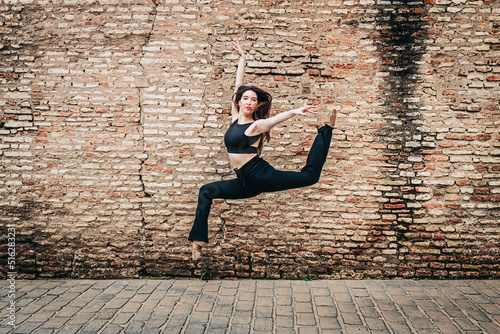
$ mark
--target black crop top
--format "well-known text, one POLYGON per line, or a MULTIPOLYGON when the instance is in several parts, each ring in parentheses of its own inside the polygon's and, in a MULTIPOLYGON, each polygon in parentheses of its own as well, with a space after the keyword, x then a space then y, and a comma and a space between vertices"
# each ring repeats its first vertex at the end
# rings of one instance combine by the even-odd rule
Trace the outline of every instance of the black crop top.
POLYGON ((243 154, 250 154, 257 153, 257 147, 252 147, 251 145, 257 142, 261 138, 262 134, 257 135, 253 136, 249 136, 245 135, 245 132, 252 123, 238 124, 238 119, 233 122, 225 134, 224 138, 224 142, 227 149, 228 153, 243 154))

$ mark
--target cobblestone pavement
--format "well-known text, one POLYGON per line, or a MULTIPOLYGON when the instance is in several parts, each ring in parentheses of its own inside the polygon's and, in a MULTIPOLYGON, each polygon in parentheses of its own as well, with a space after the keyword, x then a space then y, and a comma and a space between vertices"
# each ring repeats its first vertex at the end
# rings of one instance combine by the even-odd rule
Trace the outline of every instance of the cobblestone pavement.
POLYGON ((39 280, 15 282, 15 298, 9 298, 10 283, 6 281, 2 284, 0 304, 1 308, 0 333, 165 333, 169 334, 180 333, 192 334, 203 333, 347 333, 500 333, 500 281, 492 280, 430 281, 397 280, 315 281, 257 280, 217 280, 209 281, 178 279, 149 280, 39 280), (15 327, 10 324, 10 300, 15 300, 15 327))

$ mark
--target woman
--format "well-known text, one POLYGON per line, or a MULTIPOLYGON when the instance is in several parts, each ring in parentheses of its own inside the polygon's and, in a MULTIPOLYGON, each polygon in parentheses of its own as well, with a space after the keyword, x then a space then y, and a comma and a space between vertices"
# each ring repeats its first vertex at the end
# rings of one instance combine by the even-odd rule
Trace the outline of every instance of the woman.
POLYGON ((329 115, 329 121, 322 126, 318 125, 318 133, 308 155, 306 166, 299 172, 277 171, 259 156, 264 140, 269 141, 271 128, 297 115, 317 114, 317 106, 308 106, 284 112, 269 118, 271 107, 272 98, 270 94, 256 87, 243 85, 245 62, 245 55, 237 40, 231 43, 239 55, 239 60, 232 106, 232 123, 224 137, 225 144, 228 150, 229 160, 237 175, 236 179, 216 182, 204 185, 200 188, 195 219, 188 239, 192 242, 192 254, 193 260, 200 260, 203 243, 208 243, 208 219, 212 201, 217 198, 228 199, 240 199, 253 197, 261 193, 279 191, 308 186, 318 182, 329 148, 336 116, 335 111, 329 115))

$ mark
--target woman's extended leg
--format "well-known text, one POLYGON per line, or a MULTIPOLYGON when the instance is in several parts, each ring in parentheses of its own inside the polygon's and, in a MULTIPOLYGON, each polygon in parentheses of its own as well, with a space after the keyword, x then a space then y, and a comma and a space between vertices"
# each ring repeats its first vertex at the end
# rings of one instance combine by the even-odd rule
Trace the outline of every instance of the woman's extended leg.
POLYGON ((254 197, 262 192, 251 187, 243 185, 240 179, 231 180, 215 182, 204 185, 199 189, 198 203, 194 222, 190 233, 188 239, 192 241, 202 241, 208 244, 208 220, 211 207, 213 200, 218 198, 225 199, 240 199, 254 197))
POLYGON ((306 164, 300 172, 280 171, 273 168, 268 171, 265 176, 265 192, 279 191, 284 190, 302 187, 309 186, 318 182, 323 167, 327 157, 331 141, 333 127, 326 125, 320 128, 308 155, 306 164))

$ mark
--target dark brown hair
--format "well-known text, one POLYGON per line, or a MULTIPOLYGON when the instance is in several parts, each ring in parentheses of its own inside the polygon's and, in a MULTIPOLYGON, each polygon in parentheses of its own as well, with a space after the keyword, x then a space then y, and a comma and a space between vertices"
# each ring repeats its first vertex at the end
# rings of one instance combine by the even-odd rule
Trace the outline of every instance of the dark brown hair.
MULTIPOLYGON (((253 113, 251 117, 255 120, 261 119, 265 119, 270 117, 272 101, 272 96, 267 92, 257 87, 253 86, 243 86, 243 85, 238 88, 237 92, 233 95, 233 100, 236 106, 239 110, 238 102, 241 100, 242 96, 246 91, 250 90, 256 93, 258 103, 257 107, 253 113)), ((263 133, 263 137, 258 146, 258 151, 260 155, 263 145, 264 140, 269 142, 270 138, 270 131, 266 131, 268 132, 263 133)))

